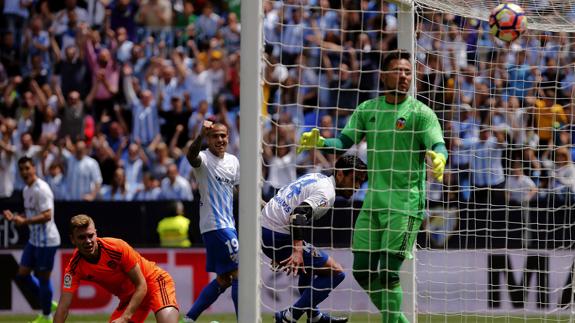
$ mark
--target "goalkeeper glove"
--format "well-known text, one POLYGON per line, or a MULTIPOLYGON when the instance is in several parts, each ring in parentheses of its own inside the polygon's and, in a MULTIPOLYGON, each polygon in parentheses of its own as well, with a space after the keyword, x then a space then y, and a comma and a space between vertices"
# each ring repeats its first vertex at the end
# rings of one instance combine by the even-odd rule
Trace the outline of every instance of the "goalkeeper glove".
POLYGON ((299 155, 302 151, 324 146, 325 139, 319 133, 319 129, 314 128, 309 132, 305 132, 301 135, 299 145, 296 151, 299 155))
POLYGON ((443 173, 445 168, 446 160, 445 156, 444 155, 430 150, 431 151, 427 151, 426 155, 431 159, 432 163, 433 175, 439 182, 443 182, 443 173))

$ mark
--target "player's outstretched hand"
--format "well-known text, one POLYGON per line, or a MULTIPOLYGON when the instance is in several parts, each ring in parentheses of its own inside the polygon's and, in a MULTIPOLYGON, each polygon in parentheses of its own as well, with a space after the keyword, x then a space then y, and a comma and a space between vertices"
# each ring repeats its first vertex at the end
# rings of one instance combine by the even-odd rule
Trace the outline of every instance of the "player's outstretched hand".
POLYGON ((427 151, 426 155, 431 158, 433 174, 437 181, 442 182, 443 182, 443 175, 446 163, 446 159, 444 155, 435 152, 430 150, 431 151, 427 151))
POLYGON ((286 274, 296 276, 299 274, 300 269, 304 274, 306 273, 303 258, 303 253, 301 249, 300 250, 294 249, 290 257, 280 262, 281 266, 282 266, 282 270, 286 272, 286 274))
POLYGON ((324 146, 325 138, 320 136, 319 129, 314 128, 309 132, 305 132, 301 135, 299 145, 296 150, 299 155, 302 151, 324 146))

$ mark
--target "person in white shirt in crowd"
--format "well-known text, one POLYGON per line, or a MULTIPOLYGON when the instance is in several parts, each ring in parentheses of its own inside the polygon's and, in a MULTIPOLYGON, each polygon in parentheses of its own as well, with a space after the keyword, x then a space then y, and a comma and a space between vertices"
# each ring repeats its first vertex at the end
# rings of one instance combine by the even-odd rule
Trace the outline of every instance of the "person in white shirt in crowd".
MULTIPOLYGON (((213 100, 210 73, 201 61, 194 62, 192 70, 185 69, 184 73, 186 80, 186 92, 190 94, 190 103, 193 110, 198 109, 200 102, 205 101, 210 105, 212 104, 213 100)), ((182 69, 181 64, 179 69, 182 69)))
POLYGON ((136 192, 133 199, 135 201, 155 201, 160 199, 161 195, 161 190, 159 186, 158 180, 154 178, 152 173, 146 171, 143 175, 143 183, 140 187, 136 192))
POLYGON ((50 164, 47 175, 45 179, 53 193, 55 200, 60 201, 68 199, 68 193, 65 179, 64 174, 64 170, 62 165, 59 161, 55 161, 50 164))
POLYGON ((471 183, 476 188, 472 192, 471 198, 477 208, 483 208, 496 202, 500 203, 504 203, 504 197, 503 190, 505 186, 505 175, 503 165, 503 152, 507 146, 506 137, 506 131, 504 127, 498 127, 494 129, 495 136, 492 136, 492 129, 488 126, 482 124, 479 136, 479 141, 475 142, 470 148, 470 165, 471 183))
POLYGON ((533 180, 523 172, 522 161, 514 160, 511 166, 511 174, 507 177, 506 184, 507 201, 508 201, 513 205, 520 205, 524 206, 528 204, 537 193, 537 186, 533 180))
POLYGON ((193 200, 193 196, 191 188, 189 181, 179 174, 177 165, 173 163, 168 166, 167 175, 161 182, 161 198, 167 200, 174 200, 191 201, 193 200))
POLYGON ((349 199, 365 180, 367 167, 357 156, 349 155, 344 155, 336 162, 333 176, 327 176, 321 173, 309 173, 281 188, 277 193, 264 207, 262 211, 262 249, 265 255, 272 260, 272 265, 277 270, 283 270, 290 274, 299 276, 299 284, 300 298, 289 308, 275 313, 275 323, 290 323, 295 322, 307 312, 307 322, 347 322, 348 318, 332 317, 319 311, 318 305, 329 296, 330 292, 344 280, 345 274, 341 265, 325 252, 303 240, 303 227, 313 226, 313 222, 321 218, 333 207, 337 195, 349 199))
POLYGON ((77 200, 92 201, 96 199, 99 193, 102 182, 102 176, 100 168, 97 161, 91 157, 87 155, 87 151, 86 142, 80 138, 72 147, 71 143, 69 148, 73 149, 73 153, 67 150, 63 150, 62 153, 66 160, 66 172, 65 176, 69 200, 77 200))
POLYGON ((121 166, 115 169, 111 185, 105 185, 101 188, 100 193, 101 199, 107 201, 128 201, 132 200, 133 196, 133 192, 129 190, 126 181, 126 172, 121 166))
MULTIPOLYGON (((35 165, 38 164, 39 154, 42 149, 39 145, 35 145, 31 134, 27 132, 20 135, 20 145, 16 151, 16 159, 18 160, 23 157, 28 157, 34 160, 35 165)), ((15 180, 14 190, 20 191, 24 188, 25 184, 22 178, 16 175, 15 180)), ((18 169, 16 164, 14 164, 14 173, 16 174, 18 169)))
POLYGON ((125 171, 126 185, 128 190, 134 192, 142 181, 144 165, 148 164, 147 163, 147 158, 137 143, 129 143, 126 155, 121 157, 121 164, 125 171))
POLYGON ((73 10, 75 18, 78 23, 89 23, 89 17, 87 11, 83 8, 77 6, 77 0, 65 0, 65 8, 57 12, 53 21, 52 28, 57 36, 61 35, 68 29, 69 19, 69 12, 73 10))
POLYGON ((140 94, 140 99, 135 93, 132 82, 132 68, 125 64, 123 71, 124 75, 123 84, 124 93, 129 107, 132 111, 132 140, 141 142, 142 145, 149 145, 160 132, 160 128, 158 111, 158 107, 153 97, 152 91, 148 90, 143 90, 140 94))
POLYGON ((555 152, 555 163, 553 171, 553 179, 552 188, 557 191, 561 191, 572 194, 575 194, 575 166, 571 159, 570 153, 568 148, 564 147, 559 147, 555 152))
POLYGON ((0 126, 0 132, 1 136, 0 139, 0 201, 10 198, 13 194, 15 181, 15 175, 14 170, 16 166, 16 148, 12 143, 12 134, 16 126, 14 119, 4 119, 0 126))
POLYGON ((20 265, 15 279, 29 292, 39 296, 42 312, 33 322, 38 323, 52 322, 52 312, 55 307, 52 300, 53 292, 50 277, 54 264, 55 255, 60 243, 60 236, 54 220, 54 197, 47 183, 41 179, 37 177, 33 160, 25 156, 18 160, 19 173, 26 185, 23 192, 25 215, 15 214, 9 210, 4 210, 3 215, 6 220, 13 222, 18 226, 28 225, 30 231, 29 239, 23 251, 20 265), (34 276, 30 275, 34 270, 34 276))

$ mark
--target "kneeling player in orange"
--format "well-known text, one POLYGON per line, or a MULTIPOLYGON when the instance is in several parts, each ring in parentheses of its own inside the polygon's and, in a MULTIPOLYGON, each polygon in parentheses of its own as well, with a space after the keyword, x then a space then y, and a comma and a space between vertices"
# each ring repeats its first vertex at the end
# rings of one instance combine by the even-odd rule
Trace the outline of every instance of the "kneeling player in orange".
POLYGON ((97 237, 94 221, 88 215, 77 215, 70 220, 70 238, 76 249, 65 271, 59 305, 54 318, 55 323, 65 322, 74 293, 82 280, 88 280, 96 283, 120 299, 120 303, 108 322, 117 323, 135 323, 144 322, 150 311, 154 311, 157 322, 164 323, 178 323, 179 311, 176 300, 175 285, 170 275, 154 263, 144 258, 123 240, 111 238, 101 238, 97 237))

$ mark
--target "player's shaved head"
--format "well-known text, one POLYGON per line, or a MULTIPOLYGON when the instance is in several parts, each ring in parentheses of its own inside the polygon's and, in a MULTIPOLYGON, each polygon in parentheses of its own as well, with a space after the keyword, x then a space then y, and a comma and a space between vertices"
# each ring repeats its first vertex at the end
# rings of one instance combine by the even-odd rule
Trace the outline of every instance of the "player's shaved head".
POLYGON ((74 230, 76 229, 87 228, 92 223, 95 227, 95 223, 91 217, 82 213, 71 218, 70 223, 70 233, 73 234, 74 230))

